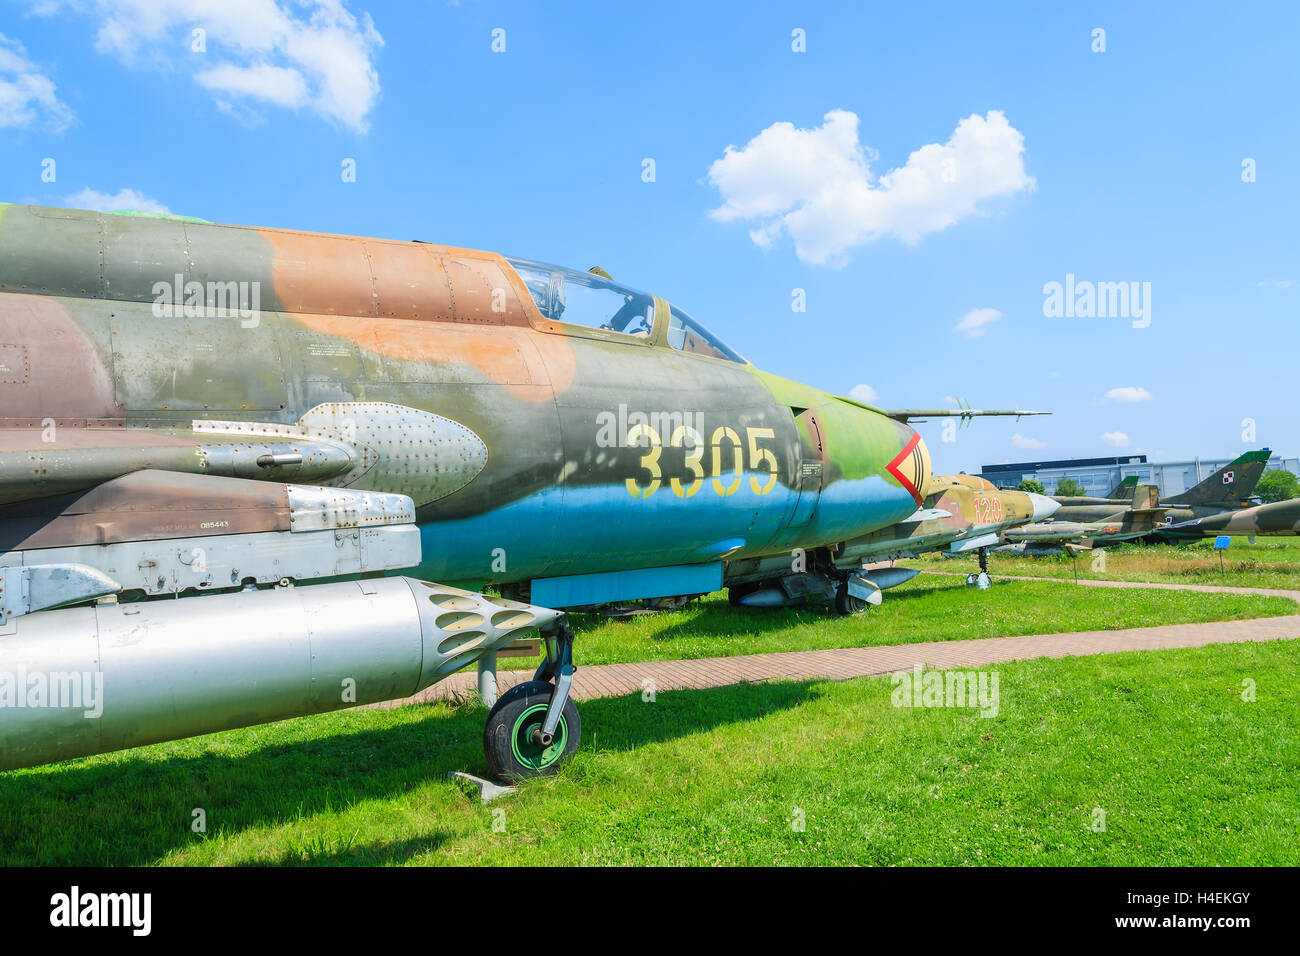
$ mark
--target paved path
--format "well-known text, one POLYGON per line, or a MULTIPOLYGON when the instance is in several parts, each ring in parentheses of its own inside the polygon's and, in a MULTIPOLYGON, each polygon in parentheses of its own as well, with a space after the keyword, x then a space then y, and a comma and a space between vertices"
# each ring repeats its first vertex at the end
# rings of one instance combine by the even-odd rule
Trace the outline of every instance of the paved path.
MULTIPOLYGON (((688 688, 706 688, 769 680, 840 680, 912 669, 917 664, 931 668, 966 668, 1031 658, 1057 658, 1138 650, 1196 647, 1211 644, 1300 638, 1300 614, 1258 619, 1147 627, 1108 631, 1077 632, 838 649, 784 652, 714 658, 584 666, 577 669, 572 694, 578 700, 643 692, 650 680, 656 692, 688 688)), ((372 706, 387 707, 476 694, 476 675, 472 671, 458 673, 410 698, 372 706)), ((1080 580, 1078 584, 1101 587, 1130 587, 1286 596, 1300 603, 1300 591, 1228 587, 1080 580)), ((531 677, 531 671, 501 671, 498 684, 501 692, 531 677)), ((1073 581, 1025 577, 1021 580, 1053 580, 1066 585, 1073 581)))
MULTIPOLYGON (((1249 594, 1286 597, 1300 603, 1300 590, 1276 589, 1248 587, 1135 582, 1112 580, 1080 579, 1076 582, 1071 578, 1056 578, 1041 576, 1022 576, 994 574, 992 580, 1041 581, 1107 588, 1138 588, 1193 591, 1215 593, 1249 594)), ((922 573, 948 577, 967 577, 965 572, 926 571, 922 573)))

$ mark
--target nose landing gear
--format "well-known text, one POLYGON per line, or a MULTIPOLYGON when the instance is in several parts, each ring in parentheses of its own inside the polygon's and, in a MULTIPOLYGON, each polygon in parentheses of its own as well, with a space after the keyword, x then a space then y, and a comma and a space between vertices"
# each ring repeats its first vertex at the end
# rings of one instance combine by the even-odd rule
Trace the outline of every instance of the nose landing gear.
POLYGON ((569 697, 575 670, 572 659, 573 634, 562 616, 542 631, 546 655, 531 681, 518 685, 500 696, 490 712, 484 729, 484 751, 493 774, 502 780, 511 781, 554 773, 578 748, 581 737, 581 722, 576 705, 569 697))
POLYGON ((979 573, 969 573, 966 578, 967 586, 983 590, 988 589, 991 583, 988 571, 988 548, 980 548, 978 552, 979 566, 979 573))

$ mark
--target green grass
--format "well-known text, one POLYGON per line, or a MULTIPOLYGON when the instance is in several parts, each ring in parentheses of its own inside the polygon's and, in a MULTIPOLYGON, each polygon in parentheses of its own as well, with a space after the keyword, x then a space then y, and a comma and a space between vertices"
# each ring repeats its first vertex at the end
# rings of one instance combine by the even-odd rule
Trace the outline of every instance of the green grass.
POLYGON ((1300 721, 1300 640, 1003 664, 999 666, 1000 712, 989 720, 966 708, 893 708, 890 679, 767 684, 662 693, 650 704, 637 695, 582 704, 585 746, 556 779, 526 783, 518 794, 485 808, 444 778, 449 769, 483 770, 480 707, 439 705, 325 715, 0 776, 0 864, 582 864, 1136 864, 1165 865, 1298 864, 1300 721), (191 832, 192 809, 206 810, 208 833, 191 832), (1245 679, 1255 682, 1257 701, 1241 699, 1245 679), (1093 829, 1095 807, 1107 814, 1104 833, 1093 829), (806 818, 804 833, 791 828, 797 810, 806 818))
MULTIPOLYGON (((722 591, 676 612, 612 619, 596 615, 570 615, 576 631, 575 660, 580 665, 724 656, 782 651, 866 646, 1120 628, 1249 618, 1297 613, 1297 604, 1287 598, 1126 589, 1067 588, 1053 583, 1001 581, 985 592, 966 587, 961 579, 923 575, 886 593, 882 604, 854 617, 836 618, 824 607, 780 610, 732 609, 722 591)), ((532 669, 537 660, 516 658, 500 660, 502 669, 532 669)))
MULTIPOLYGON (((1126 542, 1105 546, 1104 568, 1091 554, 1081 554, 1077 559, 1077 576, 1090 579, 1286 589, 1300 589, 1300 536, 1259 537, 1254 545, 1245 538, 1233 537, 1231 547, 1222 554, 1222 565, 1210 539, 1178 545, 1152 545, 1126 542)), ((1076 564, 1067 554, 1029 557, 1010 554, 990 554, 991 574, 1062 578, 1073 578, 1076 564)), ((908 566, 940 571, 967 572, 976 568, 975 556, 946 558, 937 554, 904 562, 908 566)))

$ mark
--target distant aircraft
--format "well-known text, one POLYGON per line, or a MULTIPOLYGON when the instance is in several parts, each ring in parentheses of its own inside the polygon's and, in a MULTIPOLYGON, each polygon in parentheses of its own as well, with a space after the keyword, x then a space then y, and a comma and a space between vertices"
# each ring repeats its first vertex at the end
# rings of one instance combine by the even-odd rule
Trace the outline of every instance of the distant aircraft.
POLYGON ((484 745, 492 771, 505 778, 550 772, 577 747, 582 727, 571 700, 573 638, 561 609, 785 582, 796 549, 806 560, 802 579, 856 610, 860 575, 836 560, 846 543, 910 517, 922 506, 931 471, 928 449, 906 422, 923 416, 1034 415, 1025 411, 883 410, 758 370, 678 306, 615 282, 602 269, 578 270, 433 244, 223 225, 185 218, 0 205, 0 675, 81 674, 87 692, 102 682, 102 712, 89 721, 77 707, 0 707, 0 770, 409 695, 476 661, 487 698, 493 696, 494 653, 528 629, 541 628, 546 655, 532 680, 499 697, 489 716, 484 745), (735 570, 779 558, 768 577, 735 570))
MULTIPOLYGON (((911 558, 930 551, 945 551, 950 554, 977 552, 981 571, 968 577, 969 585, 988 587, 987 551, 1001 542, 1000 534, 1009 528, 1050 517, 1060 505, 1044 495, 1000 489, 982 478, 962 474, 935 477, 927 487, 925 500, 916 512, 894 525, 845 541, 834 553, 834 564, 841 569, 861 569, 865 563, 911 558)), ((786 606, 801 602, 807 595, 798 576, 771 581, 772 561, 735 562, 729 574, 738 582, 731 589, 733 602, 750 606, 786 606), (745 587, 747 578, 756 582, 745 587)), ((911 569, 887 567, 856 571, 850 581, 854 586, 847 599, 836 596, 842 613, 857 609, 850 601, 881 602, 879 591, 904 583, 920 572, 911 569)))
POLYGON ((1223 535, 1238 536, 1300 535, 1300 499, 1290 499, 1190 520, 1174 525, 1169 531, 1182 535, 1199 537, 1223 535))
POLYGON ((1164 504, 1173 506, 1165 513, 1164 526, 1152 535, 1152 539, 1175 543, 1188 537, 1186 533, 1173 526, 1196 519, 1251 508, 1259 499, 1252 496, 1272 454, 1271 449, 1265 448, 1245 453, 1192 488, 1165 500, 1164 504))
POLYGON ((1269 448, 1243 454, 1196 485, 1168 499, 1159 500, 1154 486, 1139 486, 1134 476, 1125 477, 1116 490, 1128 487, 1130 499, 1054 496, 1061 506, 1048 528, 1021 528, 1013 540, 1027 554, 1058 553, 1062 542, 1095 544, 1136 539, 1178 541, 1196 536, 1175 526, 1193 519, 1249 507, 1251 495, 1271 455, 1269 448))
POLYGON ((1138 482, 1138 476, 1134 475, 1130 475, 1121 479, 1119 483, 1110 493, 1107 497, 1110 499, 1116 499, 1127 500, 1131 499, 1134 488, 1138 482))
POLYGON ((999 551, 1019 551, 1029 555, 1059 554, 1063 549, 1090 549, 1097 544, 1136 539, 1149 534, 1162 524, 1167 509, 1160 504, 1157 490, 1154 485, 1137 484, 1129 507, 1106 518, 1097 520, 1062 520, 1059 515, 1067 509, 1063 506, 1051 520, 1023 525, 1006 530, 1003 535, 1008 544, 999 551))
MULTIPOLYGON (((1210 513, 1249 506, 1250 499, 1272 453, 1269 448, 1245 453, 1189 489, 1163 500, 1173 512, 1197 509, 1210 513)), ((1062 507, 1057 516, 1058 520, 1096 520, 1110 517, 1129 507, 1138 482, 1136 476, 1128 476, 1116 487, 1116 492, 1124 491, 1121 498, 1113 492, 1109 498, 1055 496, 1062 507)))

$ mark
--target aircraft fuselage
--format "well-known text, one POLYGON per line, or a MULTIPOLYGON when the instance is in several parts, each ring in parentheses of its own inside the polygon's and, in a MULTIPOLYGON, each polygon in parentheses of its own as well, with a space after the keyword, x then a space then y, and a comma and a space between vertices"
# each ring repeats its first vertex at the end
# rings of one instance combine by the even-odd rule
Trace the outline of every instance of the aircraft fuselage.
MULTIPOLYGON (((435 245, 17 206, 0 206, 0 501, 61 501, 117 473, 151 467, 247 477, 227 463, 244 440, 280 441, 299 449, 257 470, 255 478, 407 494, 415 501, 424 553, 415 576, 443 582, 509 582, 613 570, 695 564, 835 544, 896 522, 915 511, 929 476, 928 454, 915 431, 866 406, 762 372, 715 343, 662 299, 650 297, 640 335, 564 321, 502 256, 435 245), (351 464, 331 464, 335 451, 351 464)), ((569 273, 571 315, 585 278, 569 273)), ((22 549, 22 535, 11 531, 0 550, 22 549)))

